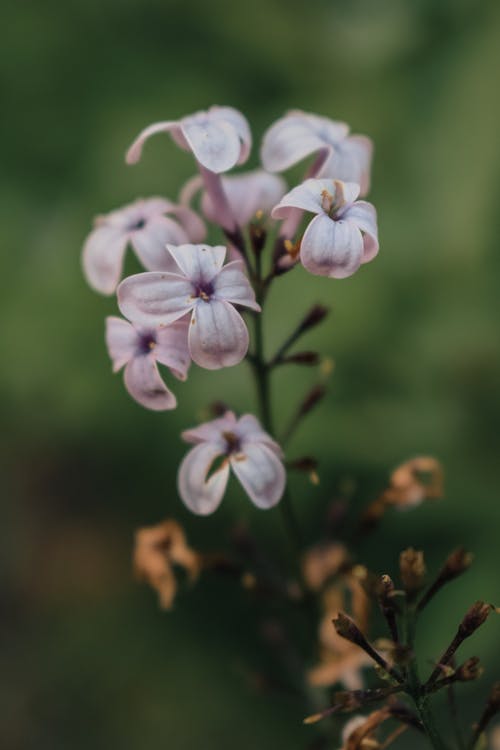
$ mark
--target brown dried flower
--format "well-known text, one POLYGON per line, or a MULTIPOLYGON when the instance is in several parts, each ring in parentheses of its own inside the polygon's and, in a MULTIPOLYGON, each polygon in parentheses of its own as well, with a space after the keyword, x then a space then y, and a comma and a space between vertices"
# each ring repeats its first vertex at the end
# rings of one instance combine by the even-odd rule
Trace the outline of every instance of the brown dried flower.
POLYGON ((311 590, 315 591, 319 591, 330 578, 339 573, 348 560, 349 556, 346 547, 340 543, 330 542, 329 543, 316 545, 307 550, 302 559, 302 572, 304 581, 311 590))
POLYGON ((139 579, 147 581, 158 592, 160 607, 164 609, 171 609, 177 589, 177 584, 173 566, 177 565, 184 568, 190 580, 194 581, 199 573, 201 565, 201 559, 199 554, 188 546, 183 529, 177 522, 170 518, 157 525, 143 528, 136 531, 133 565, 135 573, 139 579))

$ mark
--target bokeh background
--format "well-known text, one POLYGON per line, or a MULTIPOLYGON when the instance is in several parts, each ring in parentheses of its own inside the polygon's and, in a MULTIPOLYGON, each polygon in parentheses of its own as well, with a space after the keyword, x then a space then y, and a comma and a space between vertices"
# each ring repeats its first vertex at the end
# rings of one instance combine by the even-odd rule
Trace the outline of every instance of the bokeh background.
MULTIPOLYGON (((197 422, 207 402, 222 396, 237 409, 254 409, 254 391, 247 367, 216 373, 193 370, 188 383, 175 386, 180 408, 164 416, 144 411, 127 397, 120 376, 112 376, 103 341, 103 319, 115 306, 86 287, 80 271, 80 249, 93 216, 141 196, 163 194, 173 198, 194 169, 190 158, 162 137, 149 145, 139 167, 126 168, 122 155, 134 135, 146 124, 218 103, 242 108, 251 121, 257 145, 267 125, 289 108, 298 107, 348 121, 356 132, 369 133, 377 144, 371 198, 379 210, 381 246, 380 258, 347 281, 331 282, 294 271, 270 298, 270 351, 291 328, 302 308, 321 300, 334 308, 329 322, 308 341, 336 360, 329 396, 295 436, 289 454, 315 453, 320 461, 321 484, 315 488, 300 476, 295 480, 294 499, 308 541, 320 535, 327 502, 349 485, 354 510, 375 497, 395 464, 420 452, 440 457, 447 473, 446 500, 386 518, 376 535, 362 543, 359 557, 376 570, 395 572, 399 550, 410 544, 424 549, 432 568, 459 542, 476 553, 476 566, 423 617, 420 649, 424 662, 438 656, 468 604, 479 597, 500 603, 499 562, 500 351, 498 344, 500 133, 500 5, 494 0, 254 0, 250 3, 158 0, 6 0, 2 9, 1 88, 4 96, 0 188, 2 366, 0 371, 3 508, 0 630, 3 649, 0 692, 2 749, 45 750, 253 749, 302 748, 316 735, 300 724, 305 708, 296 696, 265 691, 256 675, 274 664, 251 598, 227 581, 208 580, 180 597, 172 614, 160 613, 153 592, 132 580, 130 558, 134 529, 174 514, 185 525, 192 543, 202 549, 227 546, 231 524, 242 519, 267 547, 278 552, 287 545, 278 511, 260 514, 233 484, 219 512, 206 520, 189 517, 175 493, 175 471, 184 451, 179 430, 197 422)), ((483 656, 487 670, 479 685, 463 689, 465 719, 473 721, 491 682, 500 674, 500 621, 492 619, 467 650, 483 656)), ((314 382, 314 372, 296 367, 275 380, 276 418, 284 424, 295 400, 314 382)), ((421 747, 408 734, 399 746, 421 747)))

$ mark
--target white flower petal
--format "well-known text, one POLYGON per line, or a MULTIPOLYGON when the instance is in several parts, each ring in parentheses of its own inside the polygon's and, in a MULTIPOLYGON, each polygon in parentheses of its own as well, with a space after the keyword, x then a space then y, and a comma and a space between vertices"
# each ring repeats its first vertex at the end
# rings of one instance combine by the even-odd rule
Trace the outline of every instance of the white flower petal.
MULTIPOLYGON (((170 211, 176 218, 183 228, 187 236, 187 242, 200 243, 205 239, 206 233, 206 228, 204 223, 202 220, 196 213, 186 206, 182 205, 175 205, 171 207, 170 211)), ((172 244, 176 244, 174 241, 172 244)))
POLYGON ((130 238, 137 255, 145 268, 150 271, 166 271, 174 273, 178 271, 176 264, 166 247, 167 243, 182 245, 188 241, 188 236, 182 227, 175 221, 167 217, 160 215, 148 220, 143 228, 132 232, 130 238))
MULTIPOLYGON (((270 214, 272 208, 279 201, 286 191, 286 185, 283 179, 276 175, 267 173, 263 170, 254 170, 254 171, 238 175, 223 177, 222 184, 233 216, 240 228, 246 225, 255 217, 257 211, 261 211, 265 214, 270 214)), ((209 221, 217 222, 217 214, 210 195, 204 190, 201 206, 203 213, 209 221)), ((190 190, 200 185, 193 182, 190 190)))
POLYGON ((83 249, 82 263, 85 276, 90 286, 103 294, 109 295, 114 292, 121 278, 125 251, 128 240, 128 236, 126 232, 117 227, 102 224, 97 226, 88 236, 83 249))
POLYGON ((252 138, 250 128, 247 120, 242 113, 234 108, 226 106, 220 106, 214 105, 209 110, 209 115, 214 119, 220 119, 230 123, 235 129, 241 141, 241 152, 238 160, 238 164, 244 163, 247 159, 251 150, 252 138))
POLYGON ((226 442, 223 436, 223 432, 236 432, 237 421, 234 412, 230 411, 226 411, 222 417, 210 421, 185 431, 181 435, 182 439, 189 443, 209 442, 218 443, 221 447, 221 453, 225 451, 226 442))
POLYGON ((236 260, 225 265, 213 280, 214 294, 213 298, 248 307, 258 312, 261 310, 255 299, 255 294, 244 271, 244 265, 242 261, 236 260))
POLYGON ((146 408, 157 411, 170 410, 175 408, 177 404, 176 398, 163 381, 160 375, 154 358, 152 354, 139 354, 131 359, 126 365, 124 373, 124 383, 130 395, 139 403, 146 408))
POLYGON ((217 369, 238 364, 247 353, 249 341, 248 330, 241 316, 230 303, 223 300, 212 299, 206 302, 199 299, 193 312, 189 333, 189 347, 192 359, 200 366, 209 369, 217 369))
POLYGON ((236 165, 240 157, 241 146, 239 136, 233 125, 226 121, 213 118, 206 115, 205 117, 195 116, 183 118, 181 125, 182 133, 198 162, 214 173, 219 173, 227 171, 236 165))
POLYGON ((129 148, 126 155, 126 162, 129 164, 135 164, 140 160, 144 143, 152 136, 158 133, 165 132, 170 132, 173 136, 177 135, 180 131, 179 123, 175 121, 163 121, 151 125, 142 130, 129 148))
POLYGON ((307 121, 301 114, 292 114, 284 117, 275 122, 264 134, 261 150, 261 158, 263 166, 267 171, 274 172, 284 171, 308 156, 322 149, 327 151, 331 148, 316 134, 307 121))
POLYGON ((263 443, 254 443, 250 442, 245 445, 241 454, 237 454, 230 457, 231 466, 253 503, 261 509, 269 509, 278 503, 284 492, 286 480, 286 473, 282 463, 273 450, 263 443))
POLYGON ((360 193, 363 197, 368 193, 370 185, 370 174, 373 151, 373 143, 369 137, 356 135, 347 138, 336 146, 328 159, 324 164, 320 172, 321 176, 354 182, 360 185, 360 193))
POLYGON ((136 324, 155 327, 169 324, 180 318, 192 309, 196 301, 192 284, 182 276, 175 274, 159 272, 147 272, 127 277, 118 287, 117 294, 119 307, 123 315, 136 324))
POLYGON ((156 331, 156 345, 153 350, 153 356, 160 363, 168 367, 173 374, 180 380, 186 380, 191 360, 188 345, 188 333, 190 322, 190 315, 187 316, 172 323, 156 331))
POLYGON ((127 321, 121 318, 114 316, 107 316, 105 323, 105 335, 106 343, 109 355, 113 363, 113 371, 116 372, 128 362, 135 354, 137 348, 138 334, 135 328, 127 321))
POLYGON ((211 246, 203 244, 184 244, 179 246, 167 245, 168 249, 182 272, 187 278, 195 284, 202 282, 210 282, 219 272, 222 269, 227 249, 223 246, 211 246))
POLYGON ((371 204, 365 201, 357 201, 344 212, 342 218, 355 224, 363 232, 364 249, 362 263, 366 263, 372 260, 378 254, 379 246, 378 238, 377 215, 375 207, 371 204))
POLYGON ((241 416, 238 422, 236 431, 244 446, 248 443, 255 442, 265 443, 268 447, 280 457, 282 457, 283 453, 279 445, 268 433, 264 431, 260 423, 254 415, 250 414, 241 416))
POLYGON ((215 511, 221 501, 225 491, 229 475, 229 463, 227 459, 207 480, 207 475, 216 459, 222 455, 220 447, 211 443, 201 443, 190 450, 182 461, 178 475, 178 487, 179 493, 186 506, 193 512, 200 515, 208 515, 215 511))
POLYGON ((302 238, 300 254, 301 262, 308 271, 316 275, 327 276, 338 279, 350 276, 360 267, 363 250, 363 239, 360 231, 355 225, 348 221, 335 221, 324 215, 313 218, 302 238))

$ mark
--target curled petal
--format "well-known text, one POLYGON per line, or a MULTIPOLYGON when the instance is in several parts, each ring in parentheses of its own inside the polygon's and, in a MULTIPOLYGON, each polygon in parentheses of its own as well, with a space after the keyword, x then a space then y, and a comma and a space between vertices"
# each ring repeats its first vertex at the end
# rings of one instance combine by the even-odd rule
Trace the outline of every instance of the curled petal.
POLYGON ((179 246, 167 245, 169 251, 184 275, 194 282, 210 282, 219 272, 222 269, 227 249, 223 246, 217 246, 184 244, 179 246))
POLYGON ((226 445, 223 435, 224 432, 235 432, 237 421, 235 414, 231 411, 227 411, 224 416, 190 429, 183 432, 181 436, 186 442, 191 443, 210 442, 214 443, 219 442, 221 446, 221 453, 224 452, 226 445))
POLYGON ((218 299, 222 299, 232 303, 248 307, 258 312, 261 310, 255 299, 255 294, 244 271, 244 265, 242 261, 237 260, 226 264, 218 274, 214 280, 214 296, 218 299))
POLYGON ((171 132, 173 136, 180 134, 180 130, 179 123, 175 121, 165 121, 152 124, 141 131, 128 150, 126 154, 126 160, 127 164, 135 164, 140 160, 144 144, 149 137, 158 133, 165 132, 171 132))
POLYGON ((212 117, 216 117, 230 123, 235 129, 241 141, 241 152, 238 160, 238 164, 244 163, 247 159, 251 150, 252 138, 250 128, 247 119, 237 110, 231 107, 225 106, 219 106, 215 105, 210 108, 209 113, 212 117))
POLYGON ((90 286, 103 294, 109 295, 114 292, 121 278, 125 250, 129 237, 118 227, 103 224, 97 226, 89 235, 84 245, 82 258, 84 274, 90 286))
POLYGON ((345 211, 342 217, 347 220, 356 225, 363 233, 364 249, 362 263, 370 262, 377 254, 379 249, 377 219, 377 215, 375 207, 370 203, 363 201, 357 201, 345 211))
POLYGON ((119 307, 123 315, 136 324, 155 327, 167 325, 180 318, 192 309, 195 303, 193 286, 188 280, 177 274, 157 272, 147 272, 128 277, 119 285, 117 293, 119 307))
POLYGON ((359 193, 359 186, 354 183, 344 183, 340 181, 326 178, 320 179, 309 178, 286 194, 272 212, 272 217, 278 219, 286 218, 290 213, 292 209, 301 209, 312 213, 321 214, 325 212, 323 204, 324 193, 328 193, 331 197, 333 203, 341 205, 355 201, 359 193))
POLYGON ((204 442, 191 449, 181 463, 178 476, 178 488, 180 496, 188 508, 193 512, 200 515, 208 515, 215 511, 221 501, 226 488, 229 474, 229 464, 227 460, 223 462, 221 466, 208 477, 209 472, 215 462, 222 454, 219 446, 204 442))
POLYGON ((159 373, 156 363, 152 354, 145 354, 133 357, 127 364, 124 373, 124 382, 128 392, 137 402, 149 409, 157 411, 174 409, 177 404, 175 396, 166 386, 159 373))
POLYGON ((192 359, 200 366, 209 369, 217 369, 238 364, 247 353, 249 341, 248 330, 241 316, 230 303, 223 300, 212 299, 208 302, 198 301, 193 312, 189 333, 189 347, 192 359))
POLYGON ((286 473, 282 463, 273 450, 263 443, 249 443, 244 445, 244 451, 240 454, 233 455, 230 459, 232 468, 247 493, 254 504, 261 509, 269 509, 278 503, 284 492, 286 480, 286 473))
POLYGON ((307 270, 316 275, 328 276, 332 278, 344 278, 353 274, 360 267, 363 250, 363 239, 360 231, 355 225, 348 221, 334 221, 324 214, 314 218, 307 228, 302 240, 300 254, 301 262, 307 270))
POLYGON ((167 243, 178 244, 184 244, 189 240, 183 228, 175 221, 167 217, 159 215, 149 220, 143 229, 137 230, 131 233, 131 242, 143 266, 149 271, 169 271, 175 273, 178 269, 166 247, 167 243))
POLYGON ((241 149, 239 136, 233 125, 224 120, 217 120, 208 116, 201 117, 197 115, 185 118, 181 121, 181 129, 184 137, 198 162, 212 172, 219 173, 227 171, 238 163, 241 149))
POLYGON ((137 347, 138 335, 136 330, 127 320, 113 316, 106 317, 106 327, 105 336, 108 352, 113 363, 113 372, 116 372, 124 366, 135 354, 137 347))
POLYGON ((180 319, 163 328, 158 329, 156 336, 156 345, 153 351, 154 358, 160 363, 168 367, 174 376, 183 381, 186 380, 191 360, 188 347, 188 335, 190 316, 188 315, 180 319))
POLYGON ((280 119, 273 124, 264 135, 261 151, 261 158, 264 168, 270 172, 279 172, 284 171, 308 156, 323 149, 327 154, 330 148, 314 131, 302 115, 294 114, 280 119))
POLYGON ((354 182, 360 184, 360 193, 363 197, 369 192, 370 184, 370 173, 373 154, 373 144, 370 138, 358 134, 347 138, 336 146, 328 159, 324 164, 320 172, 321 176, 354 182))
POLYGON ((241 440, 246 444, 252 442, 257 442, 264 443, 274 452, 280 457, 282 457, 283 453, 278 443, 272 439, 270 435, 263 430, 259 421, 252 414, 245 414, 238 421, 237 433, 241 440))

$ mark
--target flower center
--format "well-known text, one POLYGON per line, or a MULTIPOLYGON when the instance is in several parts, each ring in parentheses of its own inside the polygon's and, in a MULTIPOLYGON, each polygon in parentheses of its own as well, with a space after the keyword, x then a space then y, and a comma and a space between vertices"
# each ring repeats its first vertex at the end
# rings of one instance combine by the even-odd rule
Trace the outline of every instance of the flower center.
POLYGON ((226 446, 227 454, 237 453, 241 451, 241 445, 239 437, 235 433, 228 431, 226 431, 221 434, 226 442, 226 446))
POLYGON ((131 223, 128 227, 128 231, 135 231, 140 230, 144 228, 146 224, 146 219, 144 218, 139 218, 131 223))
POLYGON ((201 281, 194 284, 195 288, 194 291, 193 296, 202 300, 206 302, 210 301, 210 299, 214 292, 214 288, 212 282, 201 281))
POLYGON ((151 331, 144 331, 139 335, 137 345, 137 351, 139 355, 145 355, 150 353, 157 345, 157 341, 155 333, 151 331))

